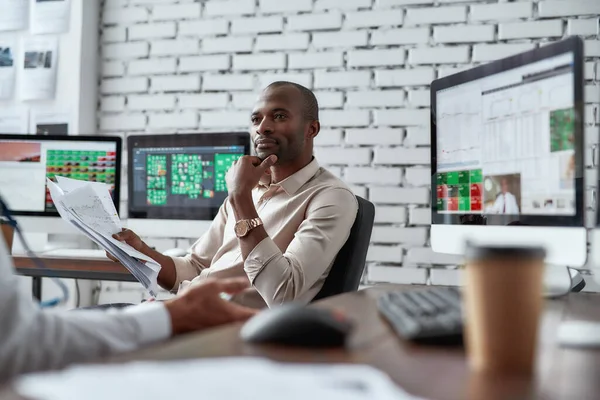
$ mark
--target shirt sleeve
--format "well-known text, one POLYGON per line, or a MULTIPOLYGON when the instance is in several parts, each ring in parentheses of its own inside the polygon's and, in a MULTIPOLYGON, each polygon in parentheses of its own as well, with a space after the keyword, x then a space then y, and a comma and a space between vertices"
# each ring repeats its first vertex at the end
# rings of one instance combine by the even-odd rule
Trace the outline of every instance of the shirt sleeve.
POLYGON ((134 350, 142 346, 163 340, 171 336, 172 332, 170 317, 164 305, 160 303, 146 303, 126 309, 109 311, 97 310, 43 310, 32 299, 30 294, 25 293, 20 289, 13 271, 13 266, 4 242, 0 240, 0 361, 0 382, 8 380, 19 374, 31 372, 61 368, 69 364, 87 361, 116 353, 134 350))
POLYGON ((176 273, 176 280, 171 292, 176 293, 182 281, 191 280, 198 276, 202 270, 209 268, 216 253, 223 243, 224 233, 228 215, 226 207, 227 198, 219 209, 217 216, 213 220, 208 231, 198 240, 192 245, 192 252, 184 257, 172 257, 175 265, 176 273))
POLYGON ((334 188, 315 196, 308 207, 305 218, 285 252, 281 251, 272 239, 268 237, 261 241, 250 253, 244 263, 244 268, 252 284, 260 294, 269 307, 296 299, 308 290, 321 278, 333 261, 348 238, 357 213, 358 204, 355 195, 345 188, 334 188))

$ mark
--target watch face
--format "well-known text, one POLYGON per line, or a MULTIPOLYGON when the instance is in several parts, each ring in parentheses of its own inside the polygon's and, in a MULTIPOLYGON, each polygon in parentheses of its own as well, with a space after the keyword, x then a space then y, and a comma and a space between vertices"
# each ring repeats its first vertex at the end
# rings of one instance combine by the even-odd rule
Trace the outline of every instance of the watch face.
POLYGON ((237 236, 244 236, 247 232, 247 228, 248 230, 247 224, 242 221, 238 221, 235 225, 234 230, 237 236))

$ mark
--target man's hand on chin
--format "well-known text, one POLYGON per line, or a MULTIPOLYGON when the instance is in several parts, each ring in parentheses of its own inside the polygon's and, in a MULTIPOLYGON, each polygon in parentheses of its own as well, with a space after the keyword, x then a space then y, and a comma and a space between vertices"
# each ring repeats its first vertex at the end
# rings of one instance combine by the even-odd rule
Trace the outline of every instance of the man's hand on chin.
POLYGON ((208 278, 190 287, 182 294, 173 299, 165 301, 165 305, 171 317, 173 335, 181 334, 200 330, 233 322, 244 321, 256 314, 258 311, 223 299, 220 293, 235 294, 249 287, 249 282, 247 278, 214 279, 208 278))

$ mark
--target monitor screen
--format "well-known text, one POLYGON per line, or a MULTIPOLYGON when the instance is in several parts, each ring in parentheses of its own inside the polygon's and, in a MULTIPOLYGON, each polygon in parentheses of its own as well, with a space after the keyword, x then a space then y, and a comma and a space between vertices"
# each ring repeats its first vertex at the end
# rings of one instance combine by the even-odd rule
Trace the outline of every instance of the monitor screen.
POLYGON ((462 79, 454 84, 438 86, 434 94, 435 114, 432 121, 435 125, 435 173, 433 177, 432 207, 439 223, 463 223, 484 215, 487 222, 502 224, 519 221, 536 220, 535 216, 574 217, 578 211, 578 197, 576 185, 577 165, 582 163, 581 119, 577 114, 575 91, 576 84, 574 63, 575 53, 570 51, 515 65, 509 63, 499 64, 496 73, 483 73, 462 79))
POLYGON ((136 218, 179 219, 213 219, 228 194, 225 179, 225 174, 234 161, 249 153, 249 133, 230 133, 224 134, 210 133, 208 134, 189 134, 154 136, 135 136, 129 138, 128 147, 130 166, 129 195, 129 217, 136 218))
POLYGON ((57 136, 47 136, 17 135, 1 134, 0 139, 0 191, 14 215, 59 216, 47 189, 46 178, 54 180, 56 175, 79 180, 107 183, 118 211, 121 142, 121 137, 57 136))

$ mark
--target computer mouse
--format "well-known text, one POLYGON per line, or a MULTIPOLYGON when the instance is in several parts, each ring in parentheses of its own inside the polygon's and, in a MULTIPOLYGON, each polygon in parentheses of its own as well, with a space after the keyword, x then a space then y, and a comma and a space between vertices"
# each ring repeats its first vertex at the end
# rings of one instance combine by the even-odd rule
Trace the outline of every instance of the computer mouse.
POLYGON ((183 257, 187 255, 187 251, 183 249, 179 248, 172 248, 174 249, 169 249, 163 252, 164 255, 171 257, 183 257))
POLYGON ((240 334, 243 340, 250 343, 273 344, 302 347, 339 347, 344 346, 353 326, 349 318, 340 311, 321 308, 309 307, 299 304, 290 303, 265 310, 256 315, 246 322, 242 328, 240 334))

